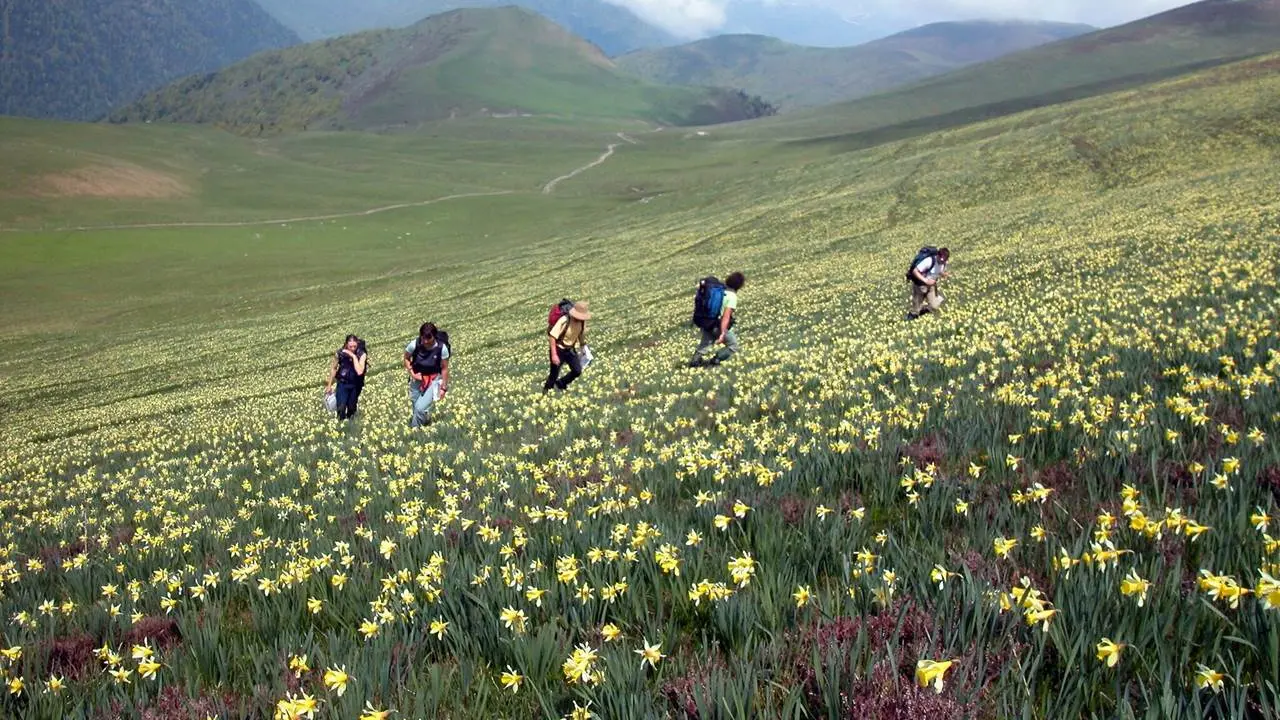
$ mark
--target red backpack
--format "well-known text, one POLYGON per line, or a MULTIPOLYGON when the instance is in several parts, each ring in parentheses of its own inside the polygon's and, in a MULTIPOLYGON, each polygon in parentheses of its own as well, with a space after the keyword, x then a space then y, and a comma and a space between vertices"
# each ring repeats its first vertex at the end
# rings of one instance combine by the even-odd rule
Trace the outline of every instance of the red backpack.
POLYGON ((550 332, 561 318, 569 314, 575 303, 569 299, 563 299, 551 307, 548 316, 547 327, 547 331, 550 332))

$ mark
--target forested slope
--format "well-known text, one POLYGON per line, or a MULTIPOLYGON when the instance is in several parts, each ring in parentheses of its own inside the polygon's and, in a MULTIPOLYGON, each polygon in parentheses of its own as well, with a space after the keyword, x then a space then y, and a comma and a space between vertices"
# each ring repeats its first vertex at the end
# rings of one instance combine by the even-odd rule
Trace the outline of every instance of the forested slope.
POLYGON ((299 38, 250 0, 0 0, 0 114, 80 120, 97 119, 112 109, 185 74, 214 71, 262 50, 284 47, 299 42, 299 38))

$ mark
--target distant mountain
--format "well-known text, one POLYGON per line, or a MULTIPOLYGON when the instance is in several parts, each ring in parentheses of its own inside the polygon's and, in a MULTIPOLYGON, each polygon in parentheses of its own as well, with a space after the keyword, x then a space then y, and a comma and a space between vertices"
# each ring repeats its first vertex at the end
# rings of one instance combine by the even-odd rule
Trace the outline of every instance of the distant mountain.
POLYGON ((852 48, 822 48, 801 46, 758 35, 725 35, 674 47, 637 51, 617 59, 621 68, 655 83, 736 87, 764 98, 784 111, 850 100, 1020 50, 1093 31, 1091 26, 1040 22, 979 22, 936 23, 852 48))
POLYGON ((432 17, 406 29, 372 31, 261 54, 216 73, 186 78, 112 114, 112 122, 161 121, 217 124, 243 132, 307 129, 383 129, 415 126, 420 123, 468 116, 522 114, 633 118, 668 124, 707 124, 757 117, 769 108, 739 92, 720 89, 655 86, 622 73, 599 49, 542 17, 517 7, 459 10, 432 17))
POLYGON ((725 7, 726 22, 719 30, 720 34, 766 34, 790 43, 819 47, 851 47, 876 40, 920 24, 920 20, 910 21, 905 13, 852 10, 842 13, 831 8, 804 2, 791 2, 787 0, 736 0, 725 7))
POLYGON ((80 120, 99 118, 111 109, 186 74, 216 70, 260 51, 293 45, 301 40, 251 0, 0 0, 0 114, 80 120))
POLYGON ((1280 0, 1205 0, 1128 24, 1034 48, 852 102, 792 114, 768 130, 776 135, 806 138, 825 136, 853 147, 863 147, 1031 109, 1130 88, 1215 65, 1280 51, 1280 0))
POLYGON ((646 23, 626 8, 601 0, 359 0, 258 0, 264 8, 306 40, 328 38, 371 29, 407 27, 429 16, 457 9, 518 5, 542 15, 596 45, 608 55, 612 56, 642 48, 675 44, 678 40, 666 32, 646 23))

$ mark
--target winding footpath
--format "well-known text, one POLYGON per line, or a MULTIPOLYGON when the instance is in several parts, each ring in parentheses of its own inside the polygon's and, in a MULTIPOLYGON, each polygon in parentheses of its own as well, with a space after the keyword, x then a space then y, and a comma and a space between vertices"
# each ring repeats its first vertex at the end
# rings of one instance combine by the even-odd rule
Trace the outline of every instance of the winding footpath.
MULTIPOLYGON (((548 182, 541 191, 545 194, 551 194, 560 182, 571 179, 584 172, 600 165, 607 161, 613 155, 620 143, 610 143, 604 153, 594 161, 576 169, 567 174, 558 177, 548 182)), ((627 143, 635 145, 640 143, 621 132, 617 132, 617 137, 627 143)))
MULTIPOLYGON (((126 224, 91 226, 80 226, 44 229, 0 228, 0 232, 76 232, 145 229, 186 228, 224 228, 255 227, 284 224, 336 220, 369 216, 395 210, 422 207, 458 199, 501 196, 515 194, 512 190, 464 193, 445 196, 422 201, 388 205, 365 210, 331 214, 259 220, 219 222, 214 221, 126 224)), ((566 174, 553 179, 542 187, 542 194, 551 194, 558 184, 606 162, 622 143, 610 143, 604 153, 595 160, 566 174)), ((635 145, 639 142, 619 131, 616 136, 624 142, 635 145)))

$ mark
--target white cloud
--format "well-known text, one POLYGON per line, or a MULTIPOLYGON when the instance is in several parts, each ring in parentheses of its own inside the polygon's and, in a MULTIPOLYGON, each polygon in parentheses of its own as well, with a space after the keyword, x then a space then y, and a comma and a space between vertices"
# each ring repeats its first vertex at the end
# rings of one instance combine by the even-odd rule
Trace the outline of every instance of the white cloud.
POLYGON ((627 8, 643 19, 675 34, 686 37, 697 37, 713 32, 724 24, 726 19, 725 8, 733 0, 607 0, 610 2, 627 8))

